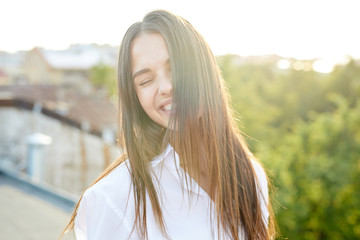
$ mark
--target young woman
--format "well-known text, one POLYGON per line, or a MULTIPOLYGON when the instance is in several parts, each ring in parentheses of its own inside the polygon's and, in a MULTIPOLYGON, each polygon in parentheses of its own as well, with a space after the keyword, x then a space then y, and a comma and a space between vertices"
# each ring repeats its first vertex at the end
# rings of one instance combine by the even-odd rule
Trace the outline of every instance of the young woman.
POLYGON ((202 36, 186 20, 163 10, 147 13, 142 22, 134 23, 127 31, 120 47, 118 73, 120 116, 120 143, 125 155, 113 164, 84 194, 77 206, 66 230, 74 228, 77 239, 216 239, 272 239, 272 219, 269 219, 269 207, 266 175, 245 144, 234 122, 230 108, 228 96, 218 67, 211 51, 202 36))

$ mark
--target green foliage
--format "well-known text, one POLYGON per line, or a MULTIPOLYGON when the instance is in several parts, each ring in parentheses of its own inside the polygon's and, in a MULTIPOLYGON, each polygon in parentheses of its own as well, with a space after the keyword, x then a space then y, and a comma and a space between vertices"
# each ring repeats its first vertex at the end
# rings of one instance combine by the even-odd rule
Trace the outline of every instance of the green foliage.
POLYGON ((278 189, 276 198, 282 208, 278 208, 278 219, 284 235, 290 239, 355 239, 360 237, 360 232, 358 226, 360 222, 360 188, 357 182, 360 178, 360 101, 355 107, 350 109, 344 99, 340 98, 337 101, 337 109, 333 112, 319 114, 312 113, 309 122, 300 122, 280 141, 281 145, 272 151, 268 156, 263 155, 263 159, 269 167, 274 166, 275 185, 278 189))
POLYGON ((117 87, 116 72, 114 67, 109 66, 102 63, 101 63, 94 66, 90 69, 90 80, 95 87, 105 90, 108 95, 111 96, 115 95, 117 91, 117 87))
POLYGON ((275 64, 234 64, 234 56, 221 56, 218 61, 232 97, 234 107, 237 115, 241 116, 241 124, 246 127, 245 132, 252 137, 248 139, 251 148, 269 171, 275 190, 273 195, 277 220, 279 226, 281 237, 292 239, 360 239, 360 185, 357 183, 360 179, 360 68, 353 59, 346 66, 339 66, 330 74, 326 75, 310 71, 281 70, 276 69, 275 64))
POLYGON ((354 60, 350 60, 348 64, 344 66, 340 66, 336 67, 334 71, 330 77, 328 86, 328 91, 337 93, 340 95, 345 97, 350 104, 354 104, 360 95, 360 67, 354 60))

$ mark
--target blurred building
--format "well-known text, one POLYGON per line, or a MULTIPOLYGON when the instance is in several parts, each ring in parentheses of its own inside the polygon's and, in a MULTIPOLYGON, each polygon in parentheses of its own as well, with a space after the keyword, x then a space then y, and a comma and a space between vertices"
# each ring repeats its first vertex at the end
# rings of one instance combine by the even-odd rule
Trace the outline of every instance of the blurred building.
POLYGON ((116 145, 116 132, 117 126, 116 111, 115 107, 108 99, 85 95, 57 86, 29 85, 18 85, 16 86, 0 86, 0 132, 0 167, 7 167, 23 172, 28 172, 32 158, 40 158, 43 175, 40 180, 73 193, 78 194, 96 178, 110 162, 114 160, 120 155, 120 151, 116 145), (31 136, 45 136, 51 140, 44 144, 40 143, 36 144, 33 140, 29 140, 31 136))
POLYGON ((19 83, 23 81, 24 77, 23 63, 26 52, 22 51, 20 51, 16 53, 10 53, 0 51, 0 71, 2 76, 0 78, 0 85, 14 84, 19 83))
POLYGON ((5 85, 9 84, 10 80, 9 81, 9 76, 2 70, 0 68, 0 85, 5 85))
POLYGON ((113 66, 117 63, 118 48, 107 45, 99 45, 93 44, 89 45, 77 44, 71 45, 68 49, 62 50, 48 50, 40 48, 35 48, 29 51, 23 52, 18 52, 13 54, 0 52, 0 70, 7 78, 6 82, 0 77, 0 84, 35 84, 64 86, 73 88, 83 93, 90 93, 93 88, 89 80, 89 72, 92 67, 98 64, 103 64, 113 66))

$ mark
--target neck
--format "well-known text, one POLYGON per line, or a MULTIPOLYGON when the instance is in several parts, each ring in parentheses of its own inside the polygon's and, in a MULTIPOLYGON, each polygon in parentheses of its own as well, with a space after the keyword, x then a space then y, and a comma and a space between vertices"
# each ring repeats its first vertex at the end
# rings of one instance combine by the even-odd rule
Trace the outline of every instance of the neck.
MULTIPOLYGON (((196 156, 192 159, 190 159, 189 167, 185 166, 186 162, 180 157, 180 167, 182 167, 189 175, 193 180, 197 182, 200 187, 213 199, 209 172, 208 169, 208 160, 206 156, 207 155, 205 149, 204 145, 199 145, 197 149, 198 150, 196 156)), ((177 150, 175 147, 175 151, 177 150)))

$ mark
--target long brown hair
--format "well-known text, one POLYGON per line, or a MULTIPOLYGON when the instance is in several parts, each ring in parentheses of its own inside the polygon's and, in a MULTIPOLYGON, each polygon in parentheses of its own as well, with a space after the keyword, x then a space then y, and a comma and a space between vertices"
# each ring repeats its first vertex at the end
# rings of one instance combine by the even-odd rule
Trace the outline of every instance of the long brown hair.
MULTIPOLYGON (((260 202, 264 196, 259 193, 259 185, 250 159, 252 155, 238 130, 229 107, 229 97, 218 67, 211 51, 203 37, 184 19, 163 10, 152 11, 144 17, 143 21, 133 24, 126 33, 121 44, 119 56, 118 78, 120 120, 119 138, 121 147, 124 151, 124 157, 129 159, 135 202, 135 222, 141 234, 147 239, 146 216, 146 194, 148 194, 153 211, 158 224, 166 237, 166 228, 159 202, 159 197, 154 184, 149 163, 170 142, 178 153, 183 169, 197 179, 204 173, 210 186, 209 196, 213 199, 217 214, 218 229, 232 239, 237 239, 241 236, 247 239, 271 239, 273 232, 273 220, 264 220, 260 202), (144 33, 157 33, 162 35, 168 47, 173 85, 173 104, 176 108, 175 114, 170 120, 171 128, 164 129, 149 118, 142 108, 137 98, 131 72, 131 46, 133 39, 144 33)), ((96 182, 105 176, 122 162, 117 160, 96 182)), ((77 206, 70 221, 66 229, 72 229, 77 211, 77 206)))

